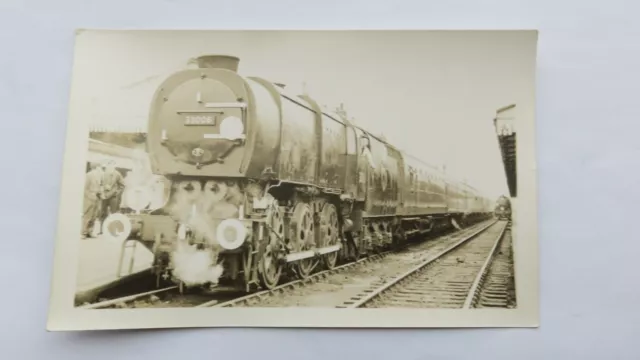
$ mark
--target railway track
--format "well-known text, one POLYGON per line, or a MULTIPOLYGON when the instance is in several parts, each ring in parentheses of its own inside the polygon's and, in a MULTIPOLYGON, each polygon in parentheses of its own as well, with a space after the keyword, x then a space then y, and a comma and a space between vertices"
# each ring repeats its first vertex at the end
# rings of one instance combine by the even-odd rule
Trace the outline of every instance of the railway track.
POLYGON ((305 280, 300 280, 280 286, 270 291, 264 291, 228 301, 200 305, 200 307, 212 306, 217 307, 342 307, 344 302, 361 295, 365 291, 382 286, 389 279, 398 276, 399 271, 405 271, 410 268, 425 261, 431 254, 440 252, 465 239, 473 237, 494 225, 495 221, 491 220, 480 223, 458 232, 438 237, 425 242, 413 245, 400 252, 387 252, 371 259, 362 260, 358 263, 347 264, 339 268, 319 273, 305 280), (365 262, 367 266, 357 266, 365 262))
MULTIPOLYGON (((277 302, 269 301, 278 296, 286 297, 292 292, 301 291, 314 286, 321 286, 326 282, 335 282, 335 277, 351 278, 351 272, 364 273, 370 272, 370 267, 386 268, 386 260, 392 260, 392 262, 407 263, 416 262, 415 254, 421 253, 426 250, 437 249, 457 239, 468 235, 486 227, 495 221, 488 220, 451 234, 446 234, 430 239, 425 242, 410 245, 398 255, 393 251, 387 251, 348 263, 330 270, 321 271, 304 279, 290 281, 271 290, 265 290, 243 296, 237 293, 220 291, 211 293, 191 292, 181 292, 178 286, 171 286, 161 289, 154 290, 84 305, 79 307, 86 309, 124 308, 201 307, 227 307, 278 306, 277 302), (406 258, 412 255, 412 260, 406 258)), ((293 304, 297 306, 302 304, 293 304)))
POLYGON ((163 288, 105 300, 94 303, 85 304, 78 307, 84 309, 128 308, 186 307, 229 307, 240 304, 250 304, 266 295, 283 292, 288 289, 295 289, 321 280, 332 274, 336 274, 355 267, 380 260, 393 251, 388 251, 376 254, 334 268, 316 273, 306 278, 287 282, 271 290, 265 290, 243 296, 231 292, 217 291, 210 293, 181 293, 179 286, 171 286, 163 288))
POLYGON ((326 270, 312 275, 304 279, 297 280, 283 284, 274 288, 275 289, 261 291, 224 302, 221 302, 217 299, 199 305, 196 307, 230 307, 246 305, 249 306, 259 303, 264 298, 278 293, 283 294, 288 290, 301 288, 309 284, 316 283, 328 277, 329 275, 341 273, 349 269, 380 260, 392 252, 389 251, 367 257, 354 262, 348 263, 330 270, 326 270))
POLYGON ((514 273, 513 264, 512 241, 511 226, 508 225, 503 236, 504 236, 491 264, 482 278, 479 284, 480 290, 472 300, 470 307, 479 308, 515 308, 517 304, 515 293, 514 273))
POLYGON ((174 290, 178 290, 178 286, 172 286, 164 288, 136 294, 107 300, 101 301, 94 303, 85 304, 78 307, 81 309, 94 309, 115 308, 119 308, 128 307, 127 304, 132 304, 149 299, 153 299, 158 298, 159 299, 158 295, 168 293, 174 290))
POLYGON ((170 286, 164 288, 151 291, 138 293, 133 295, 125 296, 85 305, 78 307, 84 309, 128 308, 168 308, 195 307, 201 304, 208 302, 213 298, 218 299, 215 301, 223 301, 239 297, 238 292, 224 292, 218 291, 214 292, 202 291, 180 291, 179 286, 170 286))
POLYGON ((505 243, 501 242, 510 224, 504 221, 498 221, 482 231, 461 240, 427 260, 378 286, 367 289, 342 304, 340 308, 473 308, 480 303, 506 307, 506 303, 495 301, 507 297, 506 293, 497 288, 505 276, 511 276, 504 264, 494 264, 493 259, 505 243), (487 282, 490 269, 496 269, 495 280, 487 282), (494 284, 492 288, 483 285, 494 284))

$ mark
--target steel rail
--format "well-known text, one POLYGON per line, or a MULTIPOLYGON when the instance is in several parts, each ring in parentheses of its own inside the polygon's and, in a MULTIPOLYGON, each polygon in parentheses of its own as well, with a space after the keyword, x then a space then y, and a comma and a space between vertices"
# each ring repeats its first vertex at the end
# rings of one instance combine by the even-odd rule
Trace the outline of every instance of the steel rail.
POLYGON ((420 270, 434 263, 443 256, 447 254, 473 239, 499 222, 495 221, 460 240, 451 246, 411 269, 389 281, 366 296, 346 306, 342 306, 339 308, 358 308, 375 298, 385 291, 399 282, 420 270))
POLYGON ((173 286, 164 288, 137 294, 118 298, 96 303, 86 305, 78 307, 84 309, 97 309, 106 307, 117 304, 123 302, 127 302, 131 301, 147 296, 155 294, 162 292, 169 291, 178 288, 178 286, 173 286))
MULTIPOLYGON (((193 306, 199 308, 214 307, 232 307, 242 303, 248 303, 254 299, 259 299, 267 295, 283 291, 288 288, 294 288, 297 286, 315 282, 325 277, 368 262, 378 261, 393 253, 397 250, 389 250, 376 254, 370 255, 364 258, 327 270, 313 274, 306 278, 288 282, 272 289, 264 290, 234 299, 221 302, 219 299, 214 299, 195 306, 193 306)), ((109 300, 97 303, 89 304, 79 307, 85 309, 96 309, 103 308, 124 302, 129 302, 147 296, 176 289, 180 287, 178 285, 169 287, 132 295, 109 300)), ((447 250, 449 251, 482 232, 498 222, 494 221, 486 226, 466 237, 447 250)), ((443 252, 436 257, 443 255, 443 252)))
POLYGON ((479 293, 486 278, 486 276, 495 257, 496 251, 499 247, 504 237, 505 233, 510 224, 507 222, 498 236, 487 258, 478 274, 475 279, 470 289, 463 305, 463 309, 469 309, 474 306, 478 298, 479 293))
MULTIPOLYGON (((218 300, 212 300, 195 307, 232 307, 242 303, 248 304, 252 300, 257 300, 267 295, 275 293, 279 291, 283 291, 288 288, 293 288, 299 285, 303 285, 306 283, 311 283, 322 278, 364 263, 374 261, 378 261, 395 252, 394 250, 390 250, 381 253, 372 255, 354 262, 348 263, 332 269, 322 271, 312 275, 304 279, 297 280, 283 284, 269 290, 265 290, 246 295, 242 297, 220 303, 218 300)), ((493 221, 489 225, 470 235, 472 237, 483 231, 496 223, 498 221, 493 221)))
POLYGON ((345 264, 332 269, 322 271, 314 274, 304 279, 301 279, 286 283, 269 290, 265 290, 254 293, 235 299, 220 303, 215 299, 194 307, 232 307, 238 304, 247 302, 253 299, 258 299, 266 295, 289 288, 292 288, 298 285, 302 285, 305 283, 310 283, 328 275, 342 271, 360 264, 381 259, 393 252, 391 251, 387 251, 364 258, 345 264))

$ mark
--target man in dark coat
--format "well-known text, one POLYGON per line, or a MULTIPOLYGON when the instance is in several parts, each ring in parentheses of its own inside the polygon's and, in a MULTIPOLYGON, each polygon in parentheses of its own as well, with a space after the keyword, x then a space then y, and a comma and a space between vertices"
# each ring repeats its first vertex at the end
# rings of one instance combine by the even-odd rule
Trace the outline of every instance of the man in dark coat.
POLYGON ((122 193, 125 186, 123 176, 116 170, 114 161, 110 160, 105 165, 104 174, 102 180, 103 193, 102 208, 101 215, 100 213, 101 227, 102 227, 106 218, 111 214, 119 211, 120 207, 122 193))
POLYGON ((102 190, 103 172, 101 166, 95 163, 90 164, 91 170, 86 174, 84 194, 83 213, 83 219, 81 232, 82 238, 91 237, 94 224, 98 216, 101 205, 102 190))

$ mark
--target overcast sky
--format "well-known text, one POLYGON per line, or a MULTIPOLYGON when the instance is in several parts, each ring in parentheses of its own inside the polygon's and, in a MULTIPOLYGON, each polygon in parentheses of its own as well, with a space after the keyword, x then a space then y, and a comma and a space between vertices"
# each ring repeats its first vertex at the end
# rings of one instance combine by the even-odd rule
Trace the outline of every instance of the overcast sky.
POLYGON ((425 31, 333 32, 292 31, 288 32, 186 32, 147 31, 143 32, 104 31, 82 33, 77 37, 71 108, 72 115, 81 117, 94 127, 121 128, 127 130, 146 127, 151 98, 157 86, 171 73, 186 67, 188 59, 203 54, 225 54, 240 57, 239 73, 246 76, 256 76, 287 84, 287 88, 301 94, 303 81, 309 95, 321 104, 334 108, 341 103, 359 125, 376 134, 383 134, 390 143, 436 166, 447 165, 447 174, 466 180, 492 198, 507 193, 506 181, 492 121, 498 108, 508 105, 529 102, 527 108, 533 108, 531 95, 535 79, 535 38, 532 32, 429 32, 425 31))

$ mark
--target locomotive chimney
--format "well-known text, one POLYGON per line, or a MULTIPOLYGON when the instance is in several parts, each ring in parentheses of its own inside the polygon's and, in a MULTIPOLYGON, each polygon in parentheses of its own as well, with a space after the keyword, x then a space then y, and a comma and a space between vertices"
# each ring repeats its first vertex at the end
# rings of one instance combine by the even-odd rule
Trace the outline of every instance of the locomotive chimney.
POLYGON ((240 59, 236 57, 227 55, 205 55, 197 57, 194 61, 199 68, 216 68, 229 70, 235 72, 237 72, 240 59))

